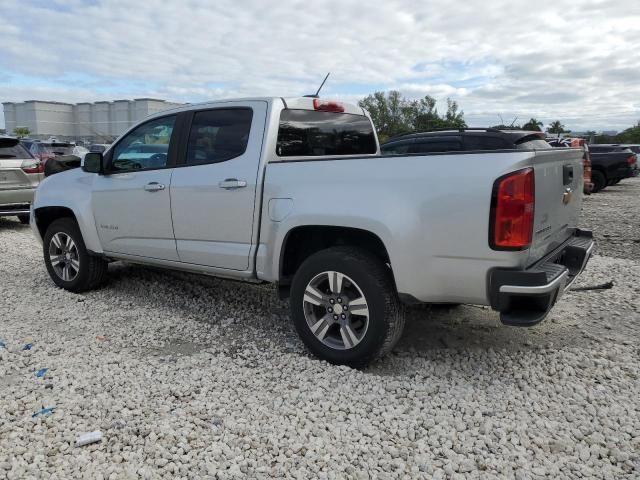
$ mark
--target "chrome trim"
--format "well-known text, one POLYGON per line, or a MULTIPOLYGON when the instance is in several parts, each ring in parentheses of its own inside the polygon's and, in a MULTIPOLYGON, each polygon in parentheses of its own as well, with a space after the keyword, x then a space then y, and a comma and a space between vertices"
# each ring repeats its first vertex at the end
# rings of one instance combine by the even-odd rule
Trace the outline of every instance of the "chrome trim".
POLYGON ((569 274, 569 270, 567 268, 565 271, 549 283, 544 285, 532 286, 503 285, 499 288, 500 293, 528 294, 533 295, 550 293, 551 292, 558 288, 562 288, 566 283, 567 278, 569 274))
POLYGON ((588 248, 587 248, 583 262, 578 273, 568 280, 569 274, 569 270, 567 269, 548 284, 536 286, 527 286, 505 285, 501 286, 499 290, 500 293, 526 294, 533 295, 550 293, 559 287, 559 293, 558 298, 572 285, 575 280, 584 270, 591 256, 594 245, 593 240, 588 248))
POLYGON ((595 242, 592 241, 590 245, 587 249, 583 262, 579 271, 568 283, 565 287, 565 291, 569 289, 569 288, 577 278, 584 270, 591 256, 593 248, 594 248, 595 242))
POLYGON ((29 209, 17 209, 15 210, 0 210, 0 216, 10 216, 27 214, 31 213, 29 209))

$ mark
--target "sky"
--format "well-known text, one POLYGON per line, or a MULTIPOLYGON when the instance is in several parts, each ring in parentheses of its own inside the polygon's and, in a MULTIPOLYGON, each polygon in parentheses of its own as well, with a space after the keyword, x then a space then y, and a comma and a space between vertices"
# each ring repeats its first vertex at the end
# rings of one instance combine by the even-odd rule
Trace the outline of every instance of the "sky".
MULTIPOLYGON (((36 99, 72 102, 151 97, 181 102, 248 96, 296 96, 315 92, 326 72, 332 72, 321 96, 353 102, 375 91, 396 89, 412 99, 432 95, 442 110, 448 96, 459 103, 470 126, 521 123, 533 116, 547 124, 557 119, 573 130, 622 130, 640 121, 640 1, 583 0, 525 1, 375 0, 218 0, 146 1, 115 0, 0 0, 0 102, 36 99)), ((0 114, 0 129, 5 121, 0 114)))

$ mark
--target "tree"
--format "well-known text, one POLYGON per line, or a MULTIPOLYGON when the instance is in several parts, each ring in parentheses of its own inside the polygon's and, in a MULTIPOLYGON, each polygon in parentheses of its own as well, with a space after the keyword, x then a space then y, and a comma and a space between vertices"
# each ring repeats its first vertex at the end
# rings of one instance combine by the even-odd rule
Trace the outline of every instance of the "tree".
POLYGON ((464 112, 460 110, 457 102, 451 99, 447 99, 447 111, 444 116, 439 115, 436 106, 436 100, 428 95, 419 100, 411 100, 404 98, 397 90, 386 92, 375 92, 359 102, 360 106, 368 111, 377 129, 380 140, 384 141, 392 136, 418 131, 425 131, 443 128, 463 128, 467 126, 464 120, 464 112))
POLYGON ((539 121, 535 118, 531 117, 529 121, 522 125, 522 129, 524 130, 531 131, 542 131, 543 123, 544 122, 539 121))
POLYGON ((569 130, 565 130, 565 126, 558 120, 557 120, 550 123, 548 129, 547 127, 547 132, 549 133, 556 134, 567 133, 571 132, 569 130))
POLYGON ((468 126, 464 120, 464 113, 461 109, 458 113, 458 105, 456 101, 449 98, 447 98, 447 110, 444 120, 446 124, 445 127, 465 128, 468 126))
POLYGON ((407 109, 408 106, 399 91, 389 91, 388 93, 382 92, 375 92, 359 102, 360 106, 368 111, 375 125, 382 140, 408 131, 410 128, 406 119, 407 109))
POLYGON ((627 129, 626 129, 615 136, 615 143, 640 143, 640 120, 636 125, 627 129))
POLYGON ((16 127, 13 132, 16 137, 20 138, 27 137, 30 133, 30 132, 29 128, 25 127, 16 127))

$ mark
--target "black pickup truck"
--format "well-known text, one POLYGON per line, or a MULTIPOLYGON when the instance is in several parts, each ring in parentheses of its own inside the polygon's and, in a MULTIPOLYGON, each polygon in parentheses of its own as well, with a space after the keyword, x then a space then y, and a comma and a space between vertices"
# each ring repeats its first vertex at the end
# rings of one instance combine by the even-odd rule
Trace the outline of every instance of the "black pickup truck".
POLYGON ((622 179, 634 176, 637 163, 637 157, 635 153, 625 146, 615 145, 591 144, 589 147, 592 166, 592 181, 594 185, 593 192, 597 192, 611 185, 618 183, 622 179))

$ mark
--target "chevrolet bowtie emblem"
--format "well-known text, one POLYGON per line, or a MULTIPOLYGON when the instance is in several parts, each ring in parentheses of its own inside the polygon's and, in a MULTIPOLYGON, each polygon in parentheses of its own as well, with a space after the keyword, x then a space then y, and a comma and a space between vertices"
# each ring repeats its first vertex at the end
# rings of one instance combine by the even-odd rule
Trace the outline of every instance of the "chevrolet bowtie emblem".
POLYGON ((573 192, 572 191, 570 188, 567 188, 563 194, 562 199, 562 201, 564 205, 568 205, 570 202, 571 201, 573 192))

